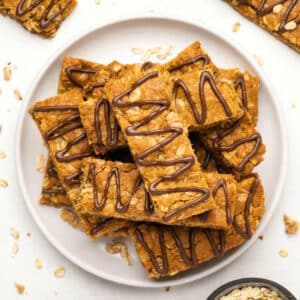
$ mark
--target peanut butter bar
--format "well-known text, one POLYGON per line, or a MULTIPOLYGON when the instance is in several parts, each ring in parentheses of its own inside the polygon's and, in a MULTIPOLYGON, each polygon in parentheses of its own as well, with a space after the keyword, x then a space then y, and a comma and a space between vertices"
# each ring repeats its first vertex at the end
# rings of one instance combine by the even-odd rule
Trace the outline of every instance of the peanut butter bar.
POLYGON ((253 75, 246 71, 242 72, 237 69, 230 69, 226 70, 222 69, 219 69, 222 81, 226 81, 229 80, 229 82, 234 84, 235 89, 239 96, 242 102, 243 107, 249 114, 252 120, 253 125, 256 126, 258 118, 258 107, 259 85, 260 81, 258 77, 253 75))
POLYGON ((170 85, 171 83, 168 72, 151 70, 150 72, 143 72, 132 74, 122 78, 110 81, 106 84, 105 89, 121 128, 126 137, 128 144, 154 204, 157 215, 167 222, 180 220, 207 211, 217 206, 211 196, 205 179, 200 172, 200 167, 196 159, 185 128, 172 100, 170 85))
MULTIPOLYGON (((30 111, 42 135, 48 146, 52 161, 54 164, 61 183, 68 195, 71 203, 75 205, 80 192, 80 178, 82 173, 81 169, 82 165, 82 158, 92 156, 92 151, 87 141, 80 119, 78 106, 82 99, 82 93, 76 89, 69 92, 34 104, 30 111)), ((124 227, 125 222, 113 219, 108 221, 98 216, 93 216, 77 214, 79 216, 87 234, 92 238, 96 238, 107 234, 110 230, 114 231, 124 227)))
POLYGON ((29 31, 40 35, 47 38, 53 37, 56 33, 60 25, 71 13, 74 9, 77 4, 77 0, 2 0, 0 4, 0 12, 8 15, 19 22, 29 31))
POLYGON ((59 207, 66 205, 71 205, 71 203, 69 199, 65 190, 61 184, 57 174, 57 172, 50 158, 48 156, 47 164, 44 176, 41 196, 40 200, 40 204, 48 205, 52 206, 59 207))
POLYGON ((269 0, 271 1, 263 0, 226 0, 230 5, 240 13, 266 30, 286 44, 300 53, 300 0, 269 0))
POLYGON ((176 76, 173 86, 173 95, 176 105, 177 110, 183 120, 184 125, 193 131, 204 130, 222 124, 231 123, 241 117, 243 113, 240 107, 240 100, 234 88, 229 84, 221 79, 216 68, 212 67, 207 67, 196 70, 186 72, 181 75, 176 76))
MULTIPOLYGON (((81 193, 76 205, 76 210, 81 213, 87 213, 91 215, 97 215, 108 218, 123 218, 134 221, 141 221, 161 223, 165 223, 162 218, 158 217, 154 209, 150 196, 144 187, 142 179, 135 164, 129 163, 115 162, 92 158, 87 158, 83 160, 83 171, 81 189, 81 193)), ((168 225, 181 225, 181 226, 225 229, 232 224, 232 218, 237 194, 235 181, 231 175, 207 174, 206 176, 210 190, 211 190, 218 207, 198 216, 194 216, 174 223, 168 223, 168 225)))
POLYGON ((218 230, 204 229, 143 224, 131 227, 130 231, 130 235, 134 242, 141 262, 150 278, 158 278, 166 276, 172 276, 180 272, 196 267, 200 264, 215 259, 219 259, 228 251, 244 243, 245 240, 250 239, 258 226, 264 211, 264 194, 262 185, 257 175, 253 175, 241 181, 238 186, 238 198, 233 225, 227 230, 218 230))

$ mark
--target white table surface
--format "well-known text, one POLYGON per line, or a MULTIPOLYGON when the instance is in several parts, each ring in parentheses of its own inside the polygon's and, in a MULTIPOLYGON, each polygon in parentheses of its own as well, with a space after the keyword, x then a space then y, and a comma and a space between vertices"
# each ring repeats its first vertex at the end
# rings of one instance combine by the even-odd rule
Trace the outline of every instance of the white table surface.
POLYGON ((0 151, 5 151, 9 157, 0 161, 0 177, 8 180, 9 184, 7 188, 0 188, 0 287, 1 299, 140 299, 205 299, 217 287, 231 280, 252 276, 268 278, 284 285, 300 298, 300 235, 288 237, 284 231, 283 216, 285 212, 300 220, 299 178, 300 174, 300 154, 299 130, 300 126, 299 101, 300 55, 291 50, 262 30, 239 15, 220 0, 142 0, 102 0, 101 5, 97 6, 94 0, 78 0, 79 4, 76 10, 63 25, 54 39, 44 40, 25 31, 14 21, 0 16, 0 68, 9 60, 17 67, 10 82, 4 82, 1 73, 0 80, 0 122, 2 129, 0 136, 0 151), (282 200, 265 232, 263 241, 258 240, 246 253, 224 269, 202 280, 182 286, 171 288, 168 293, 163 289, 144 289, 127 287, 105 281, 89 274, 73 265, 52 247, 36 226, 23 201, 16 179, 14 159, 14 136, 19 111, 23 103, 16 100, 13 91, 16 87, 24 95, 35 75, 51 54, 75 34, 96 23, 120 15, 148 11, 183 15, 204 21, 231 35, 252 53, 260 56, 264 62, 262 67, 268 75, 274 86, 279 97, 287 123, 290 147, 289 152, 290 164, 282 200), (9 232, 11 227, 16 228, 21 235, 18 241, 19 253, 13 258, 12 249, 14 241, 9 232), (54 278, 53 271, 60 266, 65 267, 66 273, 63 279, 54 278), (24 295, 18 295, 14 287, 16 281, 27 285, 24 295), (40 258, 44 264, 42 270, 35 269, 34 262, 36 258, 40 258), (241 29, 236 33, 232 33, 232 25, 237 21, 241 22, 241 29), (285 248, 289 254, 287 258, 283 258, 278 255, 279 248, 285 248), (26 236, 27 231, 31 233, 31 238, 26 236))

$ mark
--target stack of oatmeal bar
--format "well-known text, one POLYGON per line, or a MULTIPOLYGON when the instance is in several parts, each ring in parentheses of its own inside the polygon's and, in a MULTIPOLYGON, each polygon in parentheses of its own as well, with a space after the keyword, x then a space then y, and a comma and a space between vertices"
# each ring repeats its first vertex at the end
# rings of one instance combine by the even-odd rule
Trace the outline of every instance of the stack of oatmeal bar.
POLYGON ((58 95, 36 103, 30 108, 30 112, 40 131, 49 150, 48 166, 45 173, 40 203, 57 207, 63 207, 61 215, 86 233, 93 240, 103 237, 129 236, 135 244, 138 255, 150 278, 157 278, 173 275, 215 258, 220 259, 227 251, 240 245, 252 237, 264 212, 264 191, 259 175, 253 172, 254 167, 262 161, 265 149, 261 136, 257 130, 259 79, 249 73, 234 69, 225 70, 216 67, 199 42, 194 42, 167 63, 122 64, 116 61, 106 65, 71 57, 64 57, 59 80, 58 95))

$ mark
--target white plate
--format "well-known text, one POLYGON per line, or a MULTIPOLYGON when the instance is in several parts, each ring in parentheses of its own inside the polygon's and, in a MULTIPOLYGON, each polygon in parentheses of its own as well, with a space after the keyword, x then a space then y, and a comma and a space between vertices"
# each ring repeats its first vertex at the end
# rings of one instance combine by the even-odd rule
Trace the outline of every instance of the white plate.
POLYGON ((287 160, 287 146, 285 122, 282 117, 282 111, 278 106, 277 100, 268 80, 261 70, 249 56, 221 33, 218 33, 209 26, 177 18, 149 16, 126 18, 97 26, 76 37, 54 55, 42 69, 27 95, 21 115, 16 135, 16 158, 17 172, 20 186, 29 209, 37 224, 54 247, 74 263, 97 276, 119 283, 135 286, 148 287, 159 287, 169 285, 178 285, 202 278, 224 267, 244 252, 262 232, 273 213, 275 207, 279 200, 286 172, 287 160), (90 241, 82 234, 61 221, 57 210, 46 207, 40 206, 38 202, 42 180, 42 176, 36 170, 36 159, 41 152, 46 153, 41 137, 34 123, 27 112, 27 108, 34 102, 55 94, 61 62, 64 55, 71 55, 103 63, 108 63, 114 59, 124 62, 134 62, 139 58, 131 53, 131 47, 141 47, 146 48, 160 45, 166 47, 170 44, 175 45, 175 53, 182 49, 195 40, 200 40, 218 66, 226 68, 237 67, 248 70, 260 76, 261 80, 260 100, 260 116, 259 127, 268 150, 265 160, 258 169, 262 177, 266 194, 266 213, 254 237, 241 247, 227 255, 220 262, 212 262, 198 268, 175 277, 159 281, 148 280, 131 244, 130 251, 134 256, 135 263, 133 267, 126 266, 118 256, 113 256, 106 253, 105 248, 106 240, 101 240, 94 243, 90 241))

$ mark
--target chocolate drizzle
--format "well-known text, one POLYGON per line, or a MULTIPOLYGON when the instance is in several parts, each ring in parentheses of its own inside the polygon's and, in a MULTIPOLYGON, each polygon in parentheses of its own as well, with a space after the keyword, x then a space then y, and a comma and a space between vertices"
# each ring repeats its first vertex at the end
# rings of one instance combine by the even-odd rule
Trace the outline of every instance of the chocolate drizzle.
MULTIPOLYGON (((131 201, 133 197, 141 186, 143 182, 141 176, 138 177, 131 192, 130 196, 126 203, 122 203, 121 194, 121 189, 120 172, 117 167, 113 167, 108 174, 107 177, 103 194, 101 201, 99 203, 98 195, 98 191, 96 179, 96 164, 92 163, 89 168, 88 178, 92 181, 93 191, 94 205, 95 209, 99 211, 105 207, 109 190, 113 176, 115 180, 116 192, 116 198, 115 211, 121 214, 126 212, 129 208, 131 201)), ((147 194, 146 190, 144 190, 145 194, 145 213, 149 215, 153 214, 153 205, 150 198, 147 194)))
POLYGON ((223 178, 219 180, 215 186, 212 193, 213 197, 215 197, 220 189, 222 189, 224 193, 225 201, 226 216, 226 220, 228 225, 232 224, 233 221, 230 207, 228 191, 227 186, 227 184, 224 178, 223 178))
POLYGON ((68 185, 79 184, 80 182, 80 176, 82 175, 82 171, 78 171, 73 174, 69 175, 65 177, 64 178, 64 183, 68 185))
POLYGON ((189 60, 184 61, 184 62, 174 66, 168 68, 168 71, 172 73, 173 72, 178 70, 185 66, 193 64, 199 61, 202 61, 203 63, 202 67, 203 66, 205 66, 209 64, 209 59, 207 55, 199 55, 189 60))
POLYGON ((150 61, 148 61, 144 63, 141 67, 141 71, 146 71, 153 67, 153 63, 150 61))
POLYGON ((201 107, 201 112, 199 112, 195 104, 195 101, 193 101, 191 93, 188 87, 184 81, 180 79, 176 80, 174 84, 173 91, 173 96, 176 100, 179 88, 183 90, 185 96, 192 110, 195 119, 198 124, 202 124, 206 121, 207 117, 207 106, 204 88, 206 82, 209 84, 216 97, 222 106, 227 116, 229 117, 233 116, 231 110, 228 104, 222 95, 217 87, 213 77, 208 71, 203 71, 200 76, 199 85, 199 96, 201 107))
POLYGON ((58 161, 61 162, 69 162, 86 157, 92 155, 92 151, 90 147, 89 147, 88 151, 84 153, 79 153, 66 156, 68 155, 66 155, 69 150, 75 145, 76 145, 82 141, 86 140, 86 134, 84 133, 69 141, 65 147, 65 148, 57 152, 56 152, 55 156, 58 161))
POLYGON ((48 176, 56 178, 58 178, 58 175, 56 170, 54 166, 54 164, 53 166, 51 162, 51 165, 47 168, 47 172, 48 176))
POLYGON ((84 87, 82 82, 81 82, 74 77, 73 74, 73 73, 88 74, 94 74, 98 71, 97 70, 89 69, 74 67, 67 67, 65 70, 68 78, 74 85, 79 87, 82 88, 84 87))
POLYGON ((43 187, 42 192, 43 194, 56 195, 66 195, 66 191, 62 188, 52 189, 44 189, 43 187))
POLYGON ((135 234, 139 242, 145 250, 149 256, 154 267, 158 273, 162 275, 166 275, 169 267, 168 262, 164 238, 164 234, 163 229, 159 228, 158 227, 159 242, 161 253, 162 266, 160 266, 153 252, 149 247, 144 238, 142 231, 136 227, 135 230, 135 234))
MULTIPOLYGON (((64 7, 61 8, 57 11, 51 16, 49 18, 49 15, 51 11, 55 4, 55 0, 51 0, 51 1, 43 13, 39 24, 41 29, 44 29, 48 27, 51 23, 55 19, 60 15, 64 13, 64 12, 68 7, 71 4, 72 0, 70 0, 66 3, 64 7)), ((45 0, 38 0, 31 2, 33 3, 26 8, 24 8, 26 1, 27 0, 21 0, 18 4, 16 10, 16 16, 21 17, 41 5, 41 3, 45 0)))
POLYGON ((259 133, 255 133, 251 136, 245 137, 246 138, 241 138, 237 140, 231 144, 227 145, 221 145, 221 141, 227 136, 231 134, 242 122, 245 116, 245 113, 244 116, 240 119, 234 123, 234 125, 220 133, 217 138, 214 139, 213 144, 214 148, 218 151, 222 151, 229 152, 234 150, 239 146, 246 143, 255 142, 255 144, 253 148, 246 156, 241 162, 237 168, 238 172, 243 170, 245 166, 257 152, 262 143, 262 139, 260 134, 259 133))
POLYGON ((248 109, 248 100, 246 87, 245 82, 244 76, 243 75, 239 75, 236 79, 235 84, 234 86, 236 91, 237 91, 239 87, 241 90, 242 96, 241 98, 243 106, 247 111, 248 109))
POLYGON ((60 111, 74 110, 78 111, 79 110, 77 105, 60 105, 56 106, 38 106, 33 108, 32 111, 33 113, 38 112, 43 112, 60 111))
POLYGON ((225 249, 225 234, 224 230, 218 230, 219 236, 219 248, 213 236, 212 231, 211 229, 204 229, 203 231, 205 234, 208 240, 216 258, 220 258, 224 255, 225 249))
POLYGON ((195 239, 196 233, 195 235, 195 230, 191 229, 189 229, 189 244, 190 258, 186 253, 185 248, 181 240, 174 230, 174 228, 170 228, 169 231, 173 238, 180 253, 181 257, 187 266, 191 267, 192 268, 197 266, 197 258, 195 250, 195 239))
MULTIPOLYGON (((256 12, 256 13, 258 17, 262 17, 269 14, 273 12, 273 8, 278 5, 286 3, 289 0, 282 0, 278 1, 267 7, 265 7, 267 0, 262 0, 256 12)), ((298 0, 291 0, 291 1, 284 14, 279 25, 278 30, 279 33, 282 33, 286 31, 285 26, 289 21, 289 17, 298 0)), ((300 18, 296 20, 293 20, 297 25, 300 24, 300 18)))
POLYGON ((106 219, 102 222, 101 222, 94 227, 90 232, 90 235, 95 235, 102 229, 111 221, 115 219, 112 218, 107 218, 109 219, 106 219))
POLYGON ((48 6, 45 10, 40 21, 40 27, 41 29, 45 29, 60 15, 62 15, 69 6, 71 4, 72 0, 70 0, 66 3, 64 7, 61 8, 54 13, 50 16, 49 15, 51 11, 55 4, 55 0, 51 0, 50 4, 48 6))
POLYGON ((97 138, 97 142, 100 148, 103 153, 105 152, 104 145, 104 144, 102 140, 101 125, 100 115, 99 117, 101 106, 103 106, 104 110, 104 117, 106 129, 107 139, 107 145, 111 147, 116 146, 118 142, 118 138, 119 130, 117 121, 115 117, 112 112, 110 105, 107 99, 99 99, 96 104, 95 106, 94 115, 94 125, 97 138), (112 128, 111 123, 110 121, 113 117, 113 126, 112 128))
POLYGON ((257 176, 255 176, 255 179, 252 185, 250 190, 245 204, 244 213, 245 227, 245 231, 243 231, 243 230, 234 218, 233 225, 235 229, 244 239, 248 240, 250 239, 252 235, 251 226, 249 218, 250 212, 250 208, 254 198, 259 182, 259 180, 257 176))
POLYGON ((170 134, 169 136, 157 144, 136 155, 134 159, 137 165, 142 166, 170 166, 183 165, 173 173, 174 174, 162 176, 149 184, 149 192, 153 195, 159 195, 171 193, 190 192, 200 193, 203 194, 194 200, 171 211, 163 216, 163 221, 169 221, 174 216, 190 208, 195 206, 209 198, 210 193, 207 188, 195 187, 179 187, 162 189, 158 189, 157 186, 161 183, 167 181, 173 181, 180 175, 193 166, 195 162, 195 158, 191 156, 169 160, 160 161, 158 160, 145 160, 149 155, 159 150, 173 141, 177 137, 183 133, 183 129, 178 127, 171 127, 152 130, 138 131, 139 128, 149 123, 157 117, 163 112, 169 108, 170 104, 169 100, 165 99, 159 100, 148 100, 132 102, 124 102, 123 98, 131 93, 135 89, 149 80, 158 76, 158 72, 151 72, 139 79, 128 89, 118 96, 114 98, 112 102, 114 106, 121 108, 141 107, 150 105, 157 106, 157 109, 152 112, 141 121, 136 123, 133 125, 128 127, 125 131, 128 136, 151 136, 165 134, 170 134))

